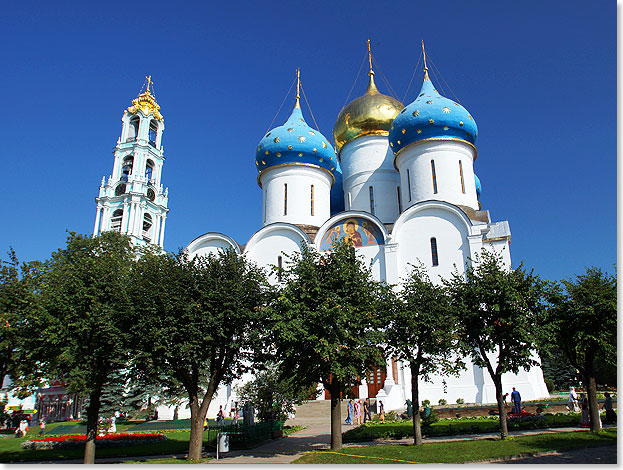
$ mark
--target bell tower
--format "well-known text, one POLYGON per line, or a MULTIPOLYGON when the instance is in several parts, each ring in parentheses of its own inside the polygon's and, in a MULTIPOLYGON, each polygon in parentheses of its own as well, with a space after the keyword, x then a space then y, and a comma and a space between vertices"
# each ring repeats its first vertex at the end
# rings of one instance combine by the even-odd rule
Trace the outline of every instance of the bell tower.
POLYGON ((145 91, 132 101, 132 105, 123 114, 121 135, 114 149, 114 160, 112 173, 107 180, 103 177, 96 200, 97 209, 93 235, 97 236, 104 231, 113 230, 131 236, 135 244, 153 244, 163 247, 166 216, 168 212, 168 188, 163 190, 161 178, 164 160, 162 142, 162 134, 164 130, 164 121, 154 95, 152 77, 148 76, 144 85, 145 91))

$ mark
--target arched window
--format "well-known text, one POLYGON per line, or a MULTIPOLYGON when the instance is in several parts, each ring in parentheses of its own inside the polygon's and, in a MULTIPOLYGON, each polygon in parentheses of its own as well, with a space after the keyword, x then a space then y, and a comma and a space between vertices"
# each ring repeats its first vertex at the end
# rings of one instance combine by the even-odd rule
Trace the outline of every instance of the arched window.
POLYGON ((431 248, 432 262, 432 266, 437 266, 439 265, 438 254, 438 250, 437 245, 436 238, 432 237, 430 240, 431 248))
POLYGON ((121 178, 122 180, 127 182, 129 177, 132 173, 133 165, 133 156, 129 156, 124 159, 124 160, 122 168, 122 174, 121 178))
POLYGON ((126 142, 131 142, 136 140, 138 135, 139 130, 140 120, 139 118, 135 116, 135 117, 130 120, 129 127, 128 131, 129 130, 126 142))
POLYGON ((156 140, 157 136, 158 128, 157 122, 153 121, 150 123, 149 134, 149 144, 153 146, 154 147, 156 147, 156 140))
POLYGON ((283 195, 284 203, 284 209, 283 214, 284 216, 287 215, 287 184, 284 184, 284 197, 283 195))
POLYGON ((431 160, 431 171, 432 175, 433 191, 434 194, 437 194, 437 183, 436 176, 435 165, 434 160, 431 160))
POLYGON ((154 167, 155 166, 152 160, 147 160, 146 165, 145 173, 145 177, 149 183, 152 179, 154 167))
POLYGON ((375 214, 375 210, 374 193, 373 186, 371 186, 369 187, 370 207, 370 211, 373 216, 375 214))
POLYGON ((111 219, 111 230, 113 230, 119 232, 121 231, 121 226, 123 215, 123 209, 116 209, 113 213, 111 219))
POLYGON ((126 184, 120 183, 122 184, 118 184, 115 189, 115 196, 119 196, 123 195, 126 191, 126 184))
POLYGON ((148 242, 152 241, 151 240, 151 229, 153 224, 151 215, 149 213, 145 213, 144 215, 143 224, 143 239, 148 242))

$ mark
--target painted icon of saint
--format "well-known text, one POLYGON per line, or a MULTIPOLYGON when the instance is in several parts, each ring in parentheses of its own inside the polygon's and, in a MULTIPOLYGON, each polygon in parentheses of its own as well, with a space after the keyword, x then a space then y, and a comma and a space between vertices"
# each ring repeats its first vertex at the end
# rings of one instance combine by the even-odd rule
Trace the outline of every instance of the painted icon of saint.
POLYGON ((355 247, 362 247, 362 239, 361 235, 358 231, 358 224, 356 220, 351 218, 346 221, 344 225, 345 236, 344 238, 351 242, 355 247))

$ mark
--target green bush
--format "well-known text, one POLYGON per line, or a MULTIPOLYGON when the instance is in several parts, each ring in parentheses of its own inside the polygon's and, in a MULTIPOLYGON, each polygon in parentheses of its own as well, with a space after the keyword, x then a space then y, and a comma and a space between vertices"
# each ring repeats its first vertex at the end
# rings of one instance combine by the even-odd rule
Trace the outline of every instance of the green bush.
POLYGON ((554 389, 554 383, 552 379, 545 379, 545 384, 549 393, 552 393, 554 389))
POLYGON ((431 402, 429 402, 431 401, 427 399, 422 401, 422 406, 425 407, 429 407, 431 402))
POLYGON ((464 404, 464 399, 460 398, 457 398, 456 403, 460 405, 460 404, 464 404))
POLYGON ((442 398, 438 402, 440 406, 446 405, 447 404, 447 400, 446 400, 442 398))

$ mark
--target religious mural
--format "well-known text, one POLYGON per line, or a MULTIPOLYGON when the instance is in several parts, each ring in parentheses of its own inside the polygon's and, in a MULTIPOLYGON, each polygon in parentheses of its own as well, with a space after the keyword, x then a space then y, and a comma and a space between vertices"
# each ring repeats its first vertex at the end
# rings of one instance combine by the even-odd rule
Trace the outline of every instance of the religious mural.
POLYGON ((320 244, 320 250, 323 251, 329 250, 338 240, 345 239, 350 240, 355 247, 375 246, 384 244, 384 238, 379 228, 366 219, 356 217, 344 219, 337 222, 329 229, 320 244))

